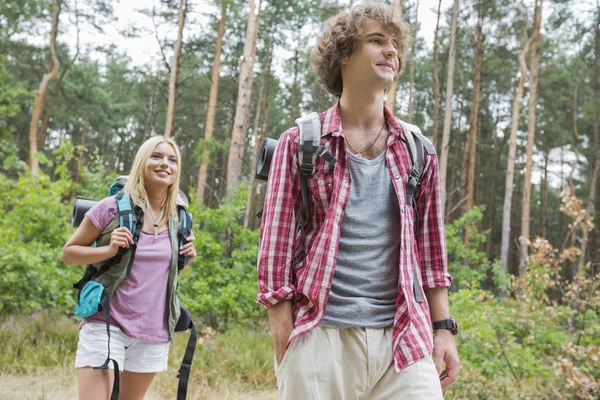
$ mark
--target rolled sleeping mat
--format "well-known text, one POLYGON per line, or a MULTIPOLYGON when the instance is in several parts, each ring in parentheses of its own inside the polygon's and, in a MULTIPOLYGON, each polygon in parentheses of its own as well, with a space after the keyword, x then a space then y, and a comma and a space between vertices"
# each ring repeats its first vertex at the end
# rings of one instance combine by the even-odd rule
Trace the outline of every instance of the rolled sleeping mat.
POLYGON ((258 162, 257 162, 255 179, 257 179, 266 181, 268 178, 269 171, 274 151, 278 141, 270 138, 266 138, 262 145, 258 162))
POLYGON ((81 223, 84 217, 86 212, 92 208, 98 202, 97 200, 89 199, 83 197, 77 196, 76 198, 72 216, 72 220, 71 222, 73 227, 77 228, 81 223))

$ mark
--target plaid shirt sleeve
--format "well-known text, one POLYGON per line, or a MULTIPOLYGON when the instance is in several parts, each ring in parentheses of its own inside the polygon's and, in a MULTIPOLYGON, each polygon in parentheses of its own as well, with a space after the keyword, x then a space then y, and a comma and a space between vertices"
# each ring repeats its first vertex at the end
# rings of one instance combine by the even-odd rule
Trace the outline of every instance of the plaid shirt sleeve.
POLYGON ((441 195, 437 157, 428 155, 422 176, 422 180, 417 199, 417 207, 420 220, 417 241, 423 288, 446 287, 450 286, 452 278, 448 271, 448 266, 444 228, 444 210, 441 195))
POLYGON ((266 308, 270 308, 281 300, 293 298, 296 290, 293 284, 292 273, 293 248, 296 224, 295 205, 299 190, 298 160, 296 150, 297 146, 292 137, 298 132, 298 128, 291 128, 280 137, 271 162, 261 224, 260 241, 258 256, 258 283, 259 289, 256 301, 266 308))

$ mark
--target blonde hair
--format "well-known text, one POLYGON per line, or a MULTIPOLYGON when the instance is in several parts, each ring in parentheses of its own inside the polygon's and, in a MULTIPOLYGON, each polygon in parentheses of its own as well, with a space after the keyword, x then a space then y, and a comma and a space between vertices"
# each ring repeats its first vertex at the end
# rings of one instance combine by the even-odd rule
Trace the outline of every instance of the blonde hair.
POLYGON ((341 96, 343 85, 340 64, 341 59, 350 55, 356 50, 361 37, 364 24, 370 20, 380 23, 398 43, 398 54, 399 66, 397 76, 402 72, 405 53, 411 39, 411 34, 407 24, 393 13, 393 8, 385 3, 372 1, 356 5, 349 11, 342 12, 328 19, 316 46, 311 54, 310 61, 312 68, 319 82, 326 91, 337 97, 341 96))
POLYGON ((161 143, 167 143, 172 146, 176 154, 178 166, 174 183, 167 188, 167 194, 163 204, 165 211, 160 223, 166 222, 170 216, 172 218, 177 218, 177 199, 179 191, 179 185, 181 166, 181 156, 180 151, 177 145, 172 139, 161 136, 154 136, 144 142, 137 151, 130 173, 124 188, 125 193, 129 195, 135 205, 139 205, 143 201, 147 206, 149 201, 145 186, 144 177, 144 173, 147 160, 150 158, 156 147, 161 143))

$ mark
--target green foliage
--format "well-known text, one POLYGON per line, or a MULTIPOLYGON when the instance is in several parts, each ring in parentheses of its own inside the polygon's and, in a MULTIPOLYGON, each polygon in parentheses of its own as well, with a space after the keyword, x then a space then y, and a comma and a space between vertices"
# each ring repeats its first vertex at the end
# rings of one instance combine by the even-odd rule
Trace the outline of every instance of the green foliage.
POLYGON ((61 162, 53 166, 56 175, 61 176, 61 180, 53 181, 43 173, 36 177, 28 173, 22 174, 15 180, 0 174, 0 216, 3 222, 0 228, 0 268, 3 272, 0 276, 0 313, 35 312, 45 308, 57 309, 65 311, 74 305, 71 293, 71 285, 75 278, 73 269, 66 269, 60 259, 60 251, 67 239, 70 232, 70 206, 63 201, 71 191, 71 182, 66 167, 69 160, 70 145, 66 144, 56 149, 55 158, 61 162))
POLYGON ((15 82, 13 78, 4 67, 5 60, 5 56, 0 56, 0 139, 4 142, 9 136, 8 134, 13 130, 7 122, 8 118, 13 118, 19 111, 20 108, 19 101, 27 96, 27 91, 17 82, 15 82))
POLYGON ((265 313, 254 301, 257 293, 256 272, 256 259, 258 243, 258 231, 243 230, 242 222, 247 194, 246 185, 240 185, 230 196, 226 197, 218 209, 201 206, 197 200, 193 199, 190 210, 194 218, 195 245, 198 255, 192 265, 181 275, 179 291, 182 302, 204 323, 216 328, 225 328, 232 324, 254 323, 264 317, 265 313))
POLYGON ((485 206, 474 206, 471 210, 445 227, 449 265, 449 271, 453 277, 454 281, 461 287, 481 287, 485 280, 490 276, 498 290, 504 290, 508 287, 509 279, 500 267, 498 262, 489 260, 484 252, 480 251, 479 248, 487 239, 487 232, 478 232, 477 225, 483 217, 485 206), (466 230, 470 230, 469 240, 465 244, 464 235, 466 230))

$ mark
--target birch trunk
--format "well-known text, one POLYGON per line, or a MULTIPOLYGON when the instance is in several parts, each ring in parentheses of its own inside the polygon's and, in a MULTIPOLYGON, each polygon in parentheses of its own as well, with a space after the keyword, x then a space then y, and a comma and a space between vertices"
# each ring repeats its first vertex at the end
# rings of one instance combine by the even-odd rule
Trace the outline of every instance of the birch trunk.
MULTIPOLYGON (((483 59, 483 45, 484 39, 483 30, 483 17, 480 15, 476 31, 477 38, 475 54, 475 71, 474 80, 473 97, 470 120, 469 135, 469 161, 465 210, 468 212, 473 207, 474 201, 474 190, 476 155, 476 145, 479 121, 480 96, 481 88, 481 70, 483 59)), ((470 234, 468 228, 465 237, 465 242, 467 242, 470 234)))
MULTIPOLYGON (((511 211, 514 181, 514 172, 516 156, 516 143, 520 114, 520 104, 522 99, 527 72, 526 58, 532 41, 528 39, 527 28, 527 23, 524 32, 525 45, 519 56, 520 77, 514 94, 512 106, 512 115, 506 173, 505 190, 503 209, 502 226, 502 235, 500 257, 501 268, 508 273, 508 263, 509 247, 511 224, 511 211)), ((528 19, 526 14, 526 21, 528 19)))
POLYGON ((454 0, 452 19, 450 44, 447 76, 446 93, 446 99, 444 120, 441 151, 440 160, 440 176, 441 198, 444 203, 446 200, 446 188, 447 170, 449 150, 450 134, 452 114, 452 105, 454 78, 454 73, 456 57, 456 37, 457 23, 459 8, 459 0, 454 0))
POLYGON ((204 203, 209 162, 210 162, 210 153, 209 148, 213 135, 215 120, 218 95, 220 63, 225 25, 226 21, 227 7, 226 3, 223 3, 219 23, 211 80, 204 136, 204 146, 202 160, 198 176, 196 191, 197 197, 201 203, 204 203))
POLYGON ((164 136, 168 138, 172 137, 173 131, 175 114, 178 79, 180 68, 180 58, 181 52, 183 31, 184 27, 186 14, 187 0, 180 0, 179 18, 178 25, 178 33, 173 56, 169 83, 168 98, 168 105, 167 110, 165 132, 164 136))
POLYGON ((548 196, 548 175, 549 153, 550 151, 548 147, 544 151, 544 172, 543 179, 541 183, 540 194, 541 199, 540 220, 540 236, 543 238, 547 238, 547 218, 548 196))
POLYGON ((433 63, 432 67, 433 73, 433 87, 434 93, 433 116, 432 139, 433 144, 438 148, 438 131, 440 104, 441 97, 440 90, 440 86, 438 70, 438 41, 439 25, 441 10, 441 4, 442 0, 439 0, 438 5, 436 26, 434 35, 433 52, 433 63))
POLYGON ((533 164, 532 156, 535 138, 536 122, 537 88, 538 88, 539 70, 540 35, 542 4, 542 0, 535 0, 535 8, 530 60, 530 89, 528 107, 528 131, 527 150, 523 191, 521 223, 521 251, 519 275, 522 275, 526 270, 526 266, 528 251, 528 246, 526 242, 530 236, 530 212, 531 190, 531 180, 533 164))
POLYGON ((39 171, 39 163, 36 154, 38 150, 38 128, 44 107, 47 94, 50 82, 57 74, 60 66, 56 53, 56 41, 62 0, 53 0, 52 7, 52 18, 50 40, 50 56, 46 71, 43 76, 38 89, 36 93, 32 113, 32 117, 29 130, 29 150, 30 152, 29 163, 32 175, 38 175, 39 171))
MULTIPOLYGON (((408 110, 408 114, 407 118, 409 123, 412 123, 413 111, 413 102, 414 80, 414 76, 416 49, 416 37, 412 44, 411 55, 409 67, 409 95, 408 110)), ((414 25, 414 29, 417 30, 418 28, 418 16, 419 0, 417 0, 415 8, 414 25)))
MULTIPOLYGON (((396 115, 396 98, 397 88, 399 77, 396 78, 390 87, 387 94, 385 106, 392 114, 396 115)), ((394 0, 393 5, 393 9, 394 19, 402 20, 403 16, 403 10, 404 4, 409 0, 394 0)))
POLYGON ((291 127, 297 117, 296 112, 295 113, 297 98, 296 100, 297 94, 297 81, 298 77, 299 57, 299 51, 297 47, 294 53, 294 66, 293 70, 294 72, 292 88, 291 93, 290 106, 288 122, 288 127, 291 127))
POLYGON ((240 71, 237 102, 231 137, 231 141, 227 163, 227 170, 226 189, 229 190, 235 186, 241 178, 243 145, 247 123, 251 98, 256 34, 258 30, 258 14, 260 11, 260 2, 257 10, 254 0, 249 0, 249 13, 243 59, 240 71))
MULTIPOLYGON (((594 165, 591 176, 590 187, 587 201, 586 214, 586 218, 591 218, 596 200, 596 190, 600 174, 600 107, 599 103, 600 89, 600 80, 599 76, 600 60, 600 17, 598 17, 595 28, 594 55, 593 90, 594 95, 593 100, 593 110, 594 115, 593 120, 593 155, 594 165)), ((590 227, 586 225, 583 229, 581 251, 576 274, 584 268, 590 227)))
MULTIPOLYGON (((269 43, 267 43, 267 52, 265 66, 261 75, 258 98, 259 106, 257 109, 253 130, 253 141, 255 144, 255 150, 252 160, 250 173, 252 178, 254 178, 263 139, 265 138, 265 130, 258 130, 264 117, 265 119, 268 106, 268 86, 265 91, 266 80, 271 71, 272 49, 269 43)), ((254 218, 254 213, 256 193, 258 183, 257 179, 252 179, 250 186, 247 200, 243 226, 246 230, 250 225, 251 219, 254 218)), ((271 41, 269 36, 266 41, 271 41)))

